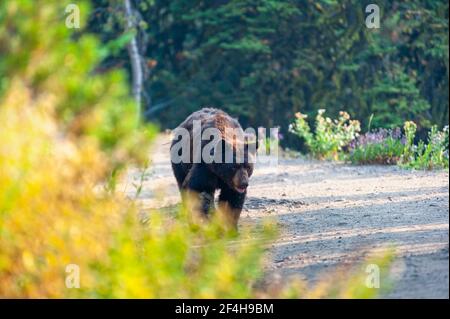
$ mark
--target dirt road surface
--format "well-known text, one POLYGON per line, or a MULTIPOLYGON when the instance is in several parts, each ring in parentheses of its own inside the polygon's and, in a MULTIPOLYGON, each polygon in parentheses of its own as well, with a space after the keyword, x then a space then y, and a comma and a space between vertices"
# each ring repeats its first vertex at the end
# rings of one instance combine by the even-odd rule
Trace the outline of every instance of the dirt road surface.
MULTIPOLYGON (((381 295, 382 298, 449 298, 449 177, 447 171, 412 171, 390 166, 357 166, 301 159, 279 158, 278 165, 258 164, 252 177, 247 199, 239 224, 257 223, 267 216, 277 219, 280 231, 279 237, 270 249, 267 272, 284 276, 297 275, 312 283, 321 275, 349 261, 362 260, 365 251, 394 244, 397 259, 392 270, 394 281, 393 290, 381 295)), ((152 166, 145 179, 139 198, 144 208, 170 207, 179 203, 180 197, 170 168, 168 135, 161 135, 157 140, 153 149, 152 166)), ((136 192, 132 183, 138 183, 142 170, 130 170, 124 190, 131 195, 136 192)))

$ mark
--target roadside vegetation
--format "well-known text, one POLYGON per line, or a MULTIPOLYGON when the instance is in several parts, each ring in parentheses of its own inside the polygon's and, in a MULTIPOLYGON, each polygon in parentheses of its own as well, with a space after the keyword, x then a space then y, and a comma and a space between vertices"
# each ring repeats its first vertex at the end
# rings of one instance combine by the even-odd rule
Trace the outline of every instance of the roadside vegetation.
POLYGON ((305 114, 296 113, 296 118, 288 130, 303 140, 309 153, 315 158, 348 161, 354 164, 371 164, 398 165, 405 168, 422 169, 449 169, 449 127, 445 126, 442 130, 438 130, 437 126, 433 125, 428 133, 427 141, 416 138, 417 125, 412 121, 406 121, 402 128, 398 127, 391 129, 378 128, 369 130, 361 134, 360 121, 350 119, 349 113, 341 111, 338 119, 332 119, 324 116, 325 110, 319 110, 315 119, 314 128, 310 127, 305 114))

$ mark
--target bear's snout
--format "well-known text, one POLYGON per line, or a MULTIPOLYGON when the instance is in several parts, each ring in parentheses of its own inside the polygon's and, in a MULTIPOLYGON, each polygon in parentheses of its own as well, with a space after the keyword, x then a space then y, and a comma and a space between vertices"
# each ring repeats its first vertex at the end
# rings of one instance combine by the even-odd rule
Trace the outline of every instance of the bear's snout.
POLYGON ((249 184, 249 177, 247 171, 244 169, 239 169, 236 173, 232 178, 233 188, 240 193, 244 193, 246 190, 249 184))

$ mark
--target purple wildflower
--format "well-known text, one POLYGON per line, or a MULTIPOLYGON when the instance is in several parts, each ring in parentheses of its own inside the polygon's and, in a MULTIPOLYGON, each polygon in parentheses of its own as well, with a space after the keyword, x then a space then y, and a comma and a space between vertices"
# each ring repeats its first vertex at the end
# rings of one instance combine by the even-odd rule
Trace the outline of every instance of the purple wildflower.
POLYGON ((399 140, 403 145, 406 143, 406 138, 402 133, 400 128, 392 129, 394 130, 381 128, 380 129, 374 130, 358 136, 358 137, 350 142, 349 145, 350 150, 354 149, 358 147, 364 147, 368 145, 375 144, 382 144, 387 145, 387 138, 391 138, 395 140, 399 140))

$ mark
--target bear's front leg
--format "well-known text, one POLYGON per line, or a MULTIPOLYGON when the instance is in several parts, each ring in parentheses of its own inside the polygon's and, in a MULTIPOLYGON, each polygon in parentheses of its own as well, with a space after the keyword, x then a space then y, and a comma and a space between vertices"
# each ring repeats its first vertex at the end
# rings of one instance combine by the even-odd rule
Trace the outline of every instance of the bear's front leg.
POLYGON ((203 219, 207 216, 214 204, 214 197, 216 178, 203 164, 194 164, 185 179, 182 185, 182 200, 189 212, 191 212, 195 218, 203 219))
POLYGON ((245 200, 246 196, 246 192, 240 193, 227 186, 223 186, 220 193, 219 198, 219 210, 221 215, 225 220, 227 226, 236 231, 238 227, 238 222, 245 200))

